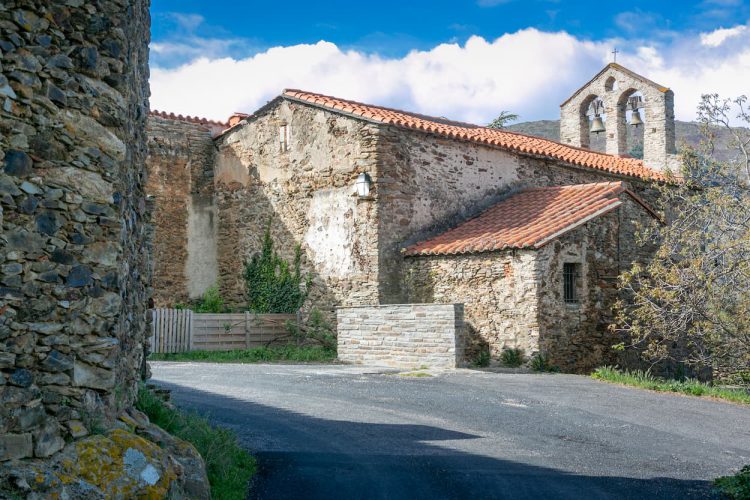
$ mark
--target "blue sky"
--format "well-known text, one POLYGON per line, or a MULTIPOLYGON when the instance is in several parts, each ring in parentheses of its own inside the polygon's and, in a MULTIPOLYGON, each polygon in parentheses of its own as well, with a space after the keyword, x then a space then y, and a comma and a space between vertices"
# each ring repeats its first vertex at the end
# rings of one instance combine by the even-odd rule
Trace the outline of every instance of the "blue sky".
POLYGON ((300 87, 378 103, 481 122, 501 109, 511 108, 529 119, 557 117, 557 103, 611 59, 610 50, 616 45, 621 52, 618 60, 677 91, 684 83, 686 98, 697 99, 696 85, 705 84, 705 91, 737 92, 738 85, 716 85, 722 80, 710 76, 706 65, 715 71, 727 61, 723 79, 737 79, 737 64, 744 68, 741 55, 748 47, 749 4, 739 0, 595 2, 553 0, 379 1, 284 2, 168 0, 152 0, 152 107, 221 118, 233 109, 250 111, 286 87, 300 87), (510 72, 515 79, 527 72, 529 89, 508 82, 510 72), (485 111, 478 104, 479 93, 486 93, 485 111), (208 94, 206 85, 214 86, 222 95, 208 94), (190 100, 191 92, 200 92, 201 102, 190 100), (238 79, 247 85, 228 85, 238 79), (442 87, 427 78, 445 83, 442 87), (535 99, 530 90, 540 91, 535 99), (485 67, 498 65, 492 72, 485 67), (675 79, 661 82, 658 77, 675 79))

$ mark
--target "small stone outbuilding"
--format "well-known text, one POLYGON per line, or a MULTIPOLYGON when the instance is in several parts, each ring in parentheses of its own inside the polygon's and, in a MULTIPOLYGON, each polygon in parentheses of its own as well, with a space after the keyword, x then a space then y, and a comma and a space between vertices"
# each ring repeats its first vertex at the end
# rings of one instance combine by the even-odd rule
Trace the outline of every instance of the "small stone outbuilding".
POLYGON ((634 232, 656 216, 652 209, 620 181, 527 189, 509 194, 506 198, 477 216, 437 236, 404 249, 407 264, 406 279, 410 300, 414 302, 439 303, 461 302, 465 304, 463 349, 468 355, 487 348, 494 357, 505 347, 520 348, 527 354, 542 353, 555 365, 570 371, 585 371, 615 361, 612 346, 619 338, 607 328, 611 321, 611 307, 617 298, 616 280, 619 274, 636 262, 648 259, 651 248, 635 244, 634 232))

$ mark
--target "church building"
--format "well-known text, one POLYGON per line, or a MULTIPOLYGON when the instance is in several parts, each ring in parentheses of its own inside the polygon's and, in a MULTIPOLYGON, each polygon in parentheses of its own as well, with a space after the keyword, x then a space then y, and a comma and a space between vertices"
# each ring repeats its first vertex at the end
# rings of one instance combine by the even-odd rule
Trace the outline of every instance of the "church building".
POLYGON ((505 347, 520 347, 529 355, 540 352, 566 371, 585 371, 613 360, 616 335, 609 331, 618 275, 637 261, 646 261, 653 249, 636 244, 637 227, 656 219, 654 183, 665 181, 664 170, 677 166, 674 131, 673 92, 612 62, 561 106, 561 142, 298 90, 286 90, 254 113, 233 115, 227 124, 157 112, 150 114, 149 190, 154 203, 154 298, 159 308, 196 298, 216 283, 227 302, 240 307, 244 304, 243 262, 258 250, 268 225, 278 251, 290 260, 300 244, 304 269, 313 279, 307 306, 330 311, 342 306, 412 303, 464 303, 466 362, 483 349, 496 358, 505 347), (627 126, 644 127, 643 160, 627 156, 627 126), (606 135, 606 153, 589 150, 591 126, 606 135))

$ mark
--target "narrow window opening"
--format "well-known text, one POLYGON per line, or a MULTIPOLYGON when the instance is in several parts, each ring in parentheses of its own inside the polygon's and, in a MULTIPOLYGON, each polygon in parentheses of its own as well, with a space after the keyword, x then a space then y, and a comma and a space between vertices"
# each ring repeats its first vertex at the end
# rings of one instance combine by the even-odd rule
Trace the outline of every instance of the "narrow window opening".
POLYGON ((579 303, 578 290, 578 282, 580 275, 580 264, 576 263, 564 263, 563 268, 563 282, 564 302, 568 304, 575 304, 579 303))
POLYGON ((279 127, 279 138, 280 152, 284 152, 288 151, 289 145, 289 130, 288 125, 284 124, 279 127))

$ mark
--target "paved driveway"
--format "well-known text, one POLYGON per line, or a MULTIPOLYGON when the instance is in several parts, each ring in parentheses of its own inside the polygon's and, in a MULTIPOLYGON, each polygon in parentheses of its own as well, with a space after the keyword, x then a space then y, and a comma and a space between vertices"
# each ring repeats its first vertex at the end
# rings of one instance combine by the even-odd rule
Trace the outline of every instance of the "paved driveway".
POLYGON ((244 445, 258 456, 261 469, 253 488, 252 498, 438 499, 541 498, 701 498, 712 495, 708 481, 750 462, 750 409, 732 404, 626 388, 568 375, 506 374, 459 371, 423 378, 406 377, 366 368, 345 366, 240 365, 189 363, 152 363, 154 382, 172 389, 175 403, 208 414, 213 421, 234 429, 244 445))

